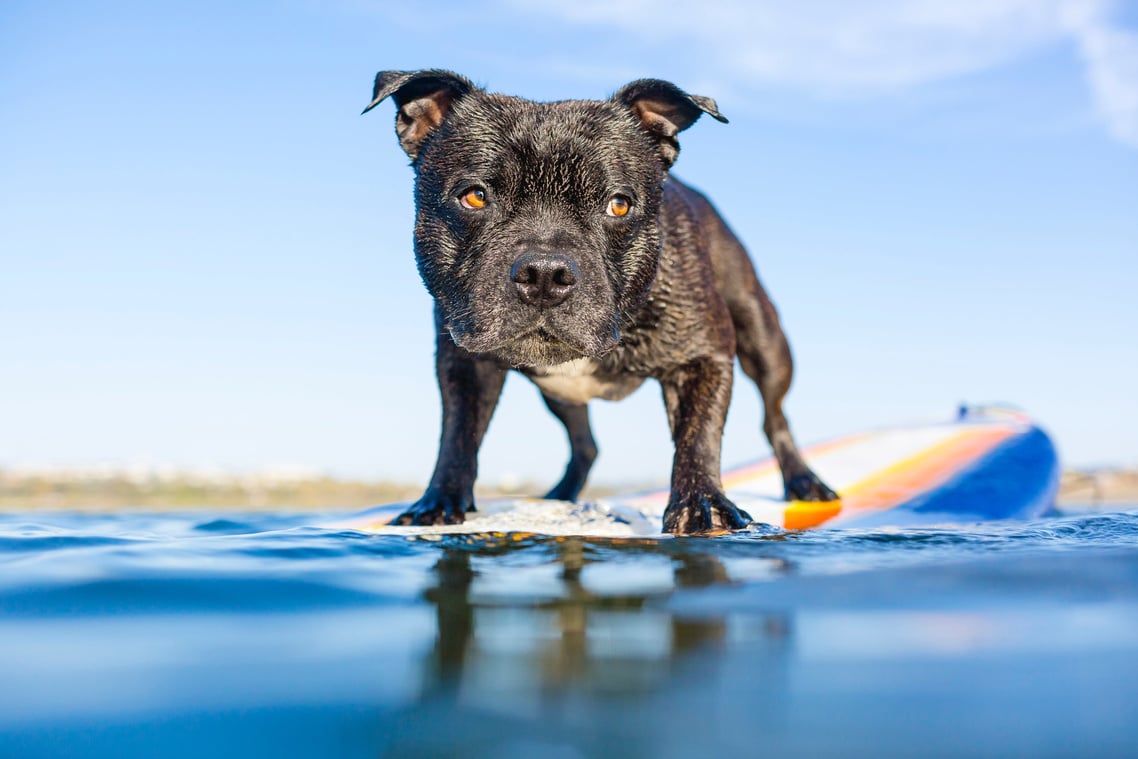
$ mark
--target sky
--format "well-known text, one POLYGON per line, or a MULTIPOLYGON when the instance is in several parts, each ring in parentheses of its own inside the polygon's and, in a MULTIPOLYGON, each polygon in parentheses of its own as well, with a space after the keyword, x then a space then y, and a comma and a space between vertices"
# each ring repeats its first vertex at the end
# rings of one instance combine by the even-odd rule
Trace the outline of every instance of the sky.
MULTIPOLYGON (((785 408, 802 444, 881 425, 949 418, 959 402, 1010 402, 1027 410, 1053 435, 1068 466, 1138 465, 1138 210, 1138 5, 1090 0, 890 0, 699 3, 659 0, 392 4, 368 0, 225 3, 4 3, 0 8, 0 467, 147 466, 248 472, 274 468, 416 482, 430 477, 438 440, 439 402, 434 378, 431 303, 416 274, 411 248, 413 175, 394 135, 390 103, 361 117, 377 69, 450 68, 493 90, 537 99, 605 98, 631 79, 656 76, 717 100, 730 125, 704 118, 683 134, 675 174, 707 192, 744 242, 779 310, 794 351, 797 375, 785 408)), ((482 480, 556 482, 568 454, 563 434, 528 381, 515 373, 509 380, 479 460, 482 480)), ((601 454, 592 479, 607 484, 666 482, 672 452, 658 386, 649 382, 629 400, 590 405, 601 454)), ((723 446, 725 465, 767 456, 757 391, 739 374, 723 446)))

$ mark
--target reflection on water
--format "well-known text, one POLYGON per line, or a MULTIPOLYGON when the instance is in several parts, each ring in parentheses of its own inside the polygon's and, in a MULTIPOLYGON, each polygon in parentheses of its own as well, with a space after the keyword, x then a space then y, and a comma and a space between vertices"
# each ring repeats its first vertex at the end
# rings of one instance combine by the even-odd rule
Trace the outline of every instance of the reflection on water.
POLYGON ((196 756, 200 755, 561 757, 816 756, 1123 756, 1138 753, 1138 547, 1138 516, 1125 513, 1036 522, 911 530, 841 531, 696 539, 589 539, 488 535, 416 540, 309 528, 302 517, 245 515, 210 518, 162 515, 0 517, 0 756, 196 756))
MULTIPOLYGON (((674 541, 593 541, 571 538, 513 540, 489 535, 443 541, 424 598, 434 607, 436 631, 423 668, 420 696, 390 722, 402 727, 386 733, 382 753, 388 755, 469 756, 671 756, 685 741, 658 740, 685 724, 690 735, 702 735, 714 722, 700 715, 715 704, 686 704, 691 686, 716 681, 744 658, 750 664, 763 663, 754 673, 768 683, 786 679, 784 662, 792 639, 789 614, 771 612, 733 619, 730 614, 685 615, 667 607, 673 592, 739 584, 724 561, 703 546, 689 552, 674 541)), ((790 569, 785 558, 751 558, 738 565, 768 577, 790 569)))
MULTIPOLYGON (((396 721, 420 725, 384 747, 393 755, 466 755, 691 756, 713 749, 720 754, 873 755, 1072 755, 1094 745, 1098 755, 1126 755, 1138 742, 1127 705, 1138 692, 1138 553, 1113 548, 1079 556, 1060 556, 1002 544, 1006 551, 1025 553, 1010 560, 973 550, 989 540, 1005 541, 1000 532, 963 537, 944 530, 910 534, 849 535, 853 543, 932 553, 923 560, 857 556, 836 543, 829 559, 811 555, 822 538, 793 537, 764 542, 527 540, 511 545, 486 538, 443 544, 426 597, 436 608, 437 633, 427 661, 422 698, 396 721), (425 726, 436 720, 453 727, 440 733, 425 726), (787 557, 801 553, 805 569, 787 557)), ((1123 535, 1099 534, 1098 527, 1078 533, 1101 548, 1129 542, 1123 535)), ((1019 526, 1009 539, 1013 545, 1030 533, 1019 526)))
MULTIPOLYGON (((548 554, 561 586, 555 595, 510 602, 511 598, 481 587, 485 572, 493 572, 494 551, 446 546, 433 570, 437 583, 423 595, 436 609, 437 630, 423 689, 425 699, 451 698, 455 701, 492 692, 500 705, 505 699, 523 709, 556 703, 570 687, 608 696, 632 696, 662 687, 677 667, 689 654, 725 652, 729 624, 725 614, 702 617, 678 615, 662 604, 673 584, 675 588, 695 589, 732 582, 724 563, 709 552, 673 554, 672 583, 653 592, 596 592, 586 585, 588 569, 599 561, 589 556, 584 539, 558 539, 548 554)), ((789 620, 785 614, 763 614, 747 620, 746 635, 751 646, 778 650, 789 640, 789 620)), ((771 564, 785 568, 786 562, 772 558, 771 564)), ((628 566, 623 573, 635 574, 636 566, 628 566)))

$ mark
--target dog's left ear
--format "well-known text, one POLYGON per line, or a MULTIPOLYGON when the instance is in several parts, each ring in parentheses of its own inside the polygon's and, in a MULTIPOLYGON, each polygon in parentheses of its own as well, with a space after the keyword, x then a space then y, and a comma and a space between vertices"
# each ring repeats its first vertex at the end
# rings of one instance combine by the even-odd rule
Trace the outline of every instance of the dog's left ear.
POLYGON ((713 99, 697 95, 690 95, 670 82, 654 79, 642 79, 630 83, 616 93, 612 99, 629 108, 642 124, 656 139, 666 167, 670 167, 678 157, 679 147, 676 135, 693 124, 702 113, 707 113, 720 122, 727 123, 727 119, 720 114, 713 99))
POLYGON ((361 112, 365 114, 388 97, 393 97, 397 107, 396 122, 396 132, 403 148, 413 161, 427 136, 441 125, 455 101, 476 89, 471 81, 453 72, 437 70, 403 71, 380 71, 375 78, 372 102, 361 112))

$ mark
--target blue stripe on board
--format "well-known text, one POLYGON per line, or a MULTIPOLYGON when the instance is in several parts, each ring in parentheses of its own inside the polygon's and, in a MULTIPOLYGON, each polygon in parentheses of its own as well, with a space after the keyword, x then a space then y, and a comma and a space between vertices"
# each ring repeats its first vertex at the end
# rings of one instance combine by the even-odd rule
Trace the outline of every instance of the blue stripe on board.
POLYGON ((1059 482, 1060 469, 1057 454, 1049 437, 1037 427, 1031 428, 1004 441, 987 454, 944 484, 890 509, 845 522, 841 526, 919 525, 944 522, 977 521, 1001 519, 1027 519, 1043 516, 1053 509, 1059 482))

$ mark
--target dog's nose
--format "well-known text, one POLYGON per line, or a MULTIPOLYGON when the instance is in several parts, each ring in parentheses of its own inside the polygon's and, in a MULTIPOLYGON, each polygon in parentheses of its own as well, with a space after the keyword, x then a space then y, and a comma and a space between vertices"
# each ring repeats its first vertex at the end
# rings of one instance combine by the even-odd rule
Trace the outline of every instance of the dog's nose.
POLYGON ((564 302, 571 294, 579 281, 579 272, 575 263, 567 256, 561 254, 542 252, 531 252, 522 255, 514 263, 510 272, 511 279, 515 284, 520 300, 528 305, 543 307, 554 307, 564 302))

